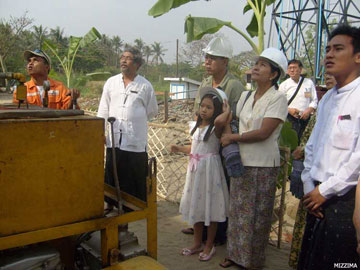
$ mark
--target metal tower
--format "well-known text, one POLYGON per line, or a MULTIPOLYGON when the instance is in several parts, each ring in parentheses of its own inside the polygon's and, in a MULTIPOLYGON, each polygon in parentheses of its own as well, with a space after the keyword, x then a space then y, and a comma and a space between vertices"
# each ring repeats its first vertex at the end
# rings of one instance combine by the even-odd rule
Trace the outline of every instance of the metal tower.
POLYGON ((339 23, 347 23, 358 27, 360 23, 360 11, 358 7, 360 1, 355 0, 275 0, 273 7, 268 47, 269 45, 280 48, 284 51, 289 59, 296 58, 302 60, 305 67, 306 67, 316 83, 322 79, 323 71, 322 59, 325 53, 324 49, 327 42, 327 37, 333 27, 339 23))

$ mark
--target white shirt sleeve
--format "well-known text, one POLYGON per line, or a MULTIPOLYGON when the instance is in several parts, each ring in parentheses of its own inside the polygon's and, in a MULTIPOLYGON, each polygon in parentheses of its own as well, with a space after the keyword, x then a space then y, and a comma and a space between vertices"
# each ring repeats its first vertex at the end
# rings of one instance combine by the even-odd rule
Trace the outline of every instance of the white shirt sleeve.
POLYGON ((309 105, 309 107, 311 107, 315 109, 317 108, 318 101, 316 89, 314 84, 311 80, 312 87, 311 85, 311 101, 309 105))
POLYGON ((108 88, 109 82, 107 81, 104 86, 98 109, 98 111, 97 116, 105 119, 105 123, 109 116, 109 112, 110 98, 109 90, 108 88))
POLYGON ((149 120, 156 116, 158 113, 158 107, 156 98, 154 89, 153 88, 150 84, 149 86, 147 98, 146 111, 148 119, 149 120))
POLYGON ((283 82, 279 85, 279 87, 278 91, 284 93, 286 97, 286 91, 287 93, 286 88, 286 82, 287 80, 283 82))

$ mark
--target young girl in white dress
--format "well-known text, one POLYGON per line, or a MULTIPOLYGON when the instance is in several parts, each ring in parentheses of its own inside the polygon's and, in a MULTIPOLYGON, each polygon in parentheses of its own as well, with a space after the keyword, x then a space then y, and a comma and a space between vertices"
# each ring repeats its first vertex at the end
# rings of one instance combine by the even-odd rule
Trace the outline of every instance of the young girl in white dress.
POLYGON ((194 244, 182 250, 182 255, 189 256, 200 252, 199 256, 199 260, 208 262, 215 253, 214 239, 217 227, 217 222, 224 222, 227 216, 229 196, 227 186, 219 153, 220 144, 219 139, 221 136, 222 130, 216 127, 214 119, 222 113, 223 100, 227 106, 226 99, 226 95, 223 91, 209 87, 199 89, 201 99, 197 121, 190 124, 190 128, 192 137, 192 146, 185 146, 171 145, 171 152, 182 152, 190 155, 185 185, 183 194, 180 205, 180 211, 185 221, 194 226, 194 244), (204 223, 207 227, 207 240, 204 247, 202 243, 202 234, 204 223))

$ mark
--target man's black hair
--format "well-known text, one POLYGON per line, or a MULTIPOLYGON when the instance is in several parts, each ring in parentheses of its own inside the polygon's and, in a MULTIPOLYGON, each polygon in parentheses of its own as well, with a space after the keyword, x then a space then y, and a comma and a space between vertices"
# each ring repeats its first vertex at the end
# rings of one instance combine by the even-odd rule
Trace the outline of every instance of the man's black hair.
POLYGON ((301 68, 303 68, 303 65, 301 61, 297 59, 292 59, 288 62, 288 66, 291 64, 296 64, 301 68))
POLYGON ((360 28, 353 27, 347 24, 340 24, 331 32, 328 38, 329 41, 333 38, 338 35, 344 35, 348 36, 352 38, 353 52, 354 54, 360 52, 360 28))

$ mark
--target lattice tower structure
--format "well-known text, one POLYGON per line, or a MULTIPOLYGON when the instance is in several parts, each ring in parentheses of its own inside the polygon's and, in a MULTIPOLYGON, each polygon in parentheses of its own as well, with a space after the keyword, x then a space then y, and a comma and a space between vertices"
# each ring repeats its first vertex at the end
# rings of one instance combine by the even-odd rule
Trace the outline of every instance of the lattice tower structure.
POLYGON ((283 50, 286 54, 289 60, 294 58, 302 60, 307 71, 307 75, 313 79, 315 83, 321 83, 323 80, 324 69, 323 62, 328 35, 337 24, 342 23, 347 23, 359 27, 360 25, 360 0, 278 0, 273 3, 272 16, 270 26, 268 47, 276 47, 283 50))

